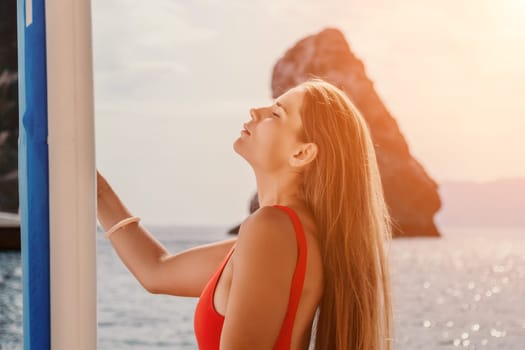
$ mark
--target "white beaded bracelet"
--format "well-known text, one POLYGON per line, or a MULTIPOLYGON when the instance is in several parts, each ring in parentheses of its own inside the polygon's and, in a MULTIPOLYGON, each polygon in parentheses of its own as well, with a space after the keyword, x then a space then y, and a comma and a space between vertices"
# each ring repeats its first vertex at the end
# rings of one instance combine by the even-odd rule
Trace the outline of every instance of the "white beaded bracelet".
POLYGON ((137 222, 141 220, 141 218, 137 216, 132 216, 134 217, 129 217, 124 219, 117 223, 108 230, 105 235, 105 238, 109 239, 110 235, 114 232, 126 225, 133 222, 137 222))

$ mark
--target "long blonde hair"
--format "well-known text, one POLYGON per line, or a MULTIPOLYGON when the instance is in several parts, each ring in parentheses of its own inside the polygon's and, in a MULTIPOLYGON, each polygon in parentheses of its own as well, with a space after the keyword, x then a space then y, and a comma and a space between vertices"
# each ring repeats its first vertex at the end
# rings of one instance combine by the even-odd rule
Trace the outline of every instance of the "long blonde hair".
POLYGON ((324 292, 319 305, 315 334, 315 350, 392 350, 393 333, 390 276, 385 242, 390 243, 392 236, 392 221, 385 200, 373 142, 366 121, 344 91, 322 79, 314 77, 300 84, 305 90, 301 113, 303 128, 300 136, 304 142, 312 142, 318 145, 318 154, 303 172, 303 193, 305 201, 314 214, 319 233, 318 239, 323 259, 324 275, 324 292))

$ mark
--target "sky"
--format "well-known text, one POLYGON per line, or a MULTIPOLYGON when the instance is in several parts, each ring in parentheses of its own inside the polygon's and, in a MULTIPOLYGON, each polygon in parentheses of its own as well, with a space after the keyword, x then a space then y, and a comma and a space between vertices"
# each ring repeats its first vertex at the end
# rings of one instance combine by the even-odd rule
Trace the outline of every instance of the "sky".
POLYGON ((329 27, 339 28, 344 34, 354 54, 364 62, 367 76, 372 80, 379 96, 398 123, 412 154, 438 183, 449 180, 489 181, 494 179, 525 176, 525 106, 522 102, 525 87, 525 0, 401 0, 391 1, 235 0, 180 1, 92 0, 96 152, 97 166, 132 213, 141 216, 144 224, 167 225, 236 225, 248 215, 248 201, 256 191, 255 177, 249 164, 233 150, 233 143, 240 135, 243 123, 249 121, 249 108, 271 104, 271 72, 276 61, 300 39, 329 27))

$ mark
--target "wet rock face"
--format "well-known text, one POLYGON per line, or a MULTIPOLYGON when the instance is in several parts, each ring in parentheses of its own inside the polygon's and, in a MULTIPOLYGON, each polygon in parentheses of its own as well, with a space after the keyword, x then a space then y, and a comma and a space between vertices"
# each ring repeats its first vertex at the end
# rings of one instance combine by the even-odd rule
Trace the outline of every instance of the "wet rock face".
MULTIPOLYGON (((441 201, 437 190, 438 186, 421 165, 410 153, 409 148, 395 120, 388 111, 374 89, 373 83, 366 75, 364 64, 352 52, 343 34, 335 28, 328 28, 314 35, 309 36, 299 41, 280 58, 274 66, 272 80, 272 97, 276 98, 292 87, 308 79, 312 74, 326 80, 342 89, 350 98, 361 112, 369 125, 376 151, 387 203, 398 227, 394 229, 394 236, 440 236, 434 221, 434 216, 441 206, 441 201)), ((250 214, 259 207, 252 203, 257 201, 255 194, 251 199, 250 214)), ((238 226, 229 231, 233 233, 238 232, 238 226)))
POLYGON ((0 211, 11 212, 17 212, 19 204, 18 191, 18 92, 17 55, 16 10, 16 1, 12 0, 0 1, 0 14, 2 14, 2 18, 0 22, 0 211))

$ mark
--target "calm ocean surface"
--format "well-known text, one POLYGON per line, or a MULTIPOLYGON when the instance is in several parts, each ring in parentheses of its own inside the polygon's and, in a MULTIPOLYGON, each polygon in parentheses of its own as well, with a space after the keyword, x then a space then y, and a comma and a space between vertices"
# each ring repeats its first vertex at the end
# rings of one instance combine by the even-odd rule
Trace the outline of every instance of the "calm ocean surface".
MULTIPOLYGON (((494 349, 525 350, 525 228, 442 228, 443 238, 412 238, 396 239, 392 242, 390 256, 394 305, 395 334, 394 349, 401 350, 462 348, 471 349, 494 349)), ((193 314, 198 298, 178 297, 148 294, 126 268, 100 232, 97 239, 98 309, 98 349, 107 350, 130 349, 197 349, 193 332, 193 314)), ((22 349, 22 313, 21 258, 19 252, 0 251, 0 350, 22 349)), ((147 228, 173 253, 201 244, 229 238, 224 228, 197 227, 185 228, 147 228)))

